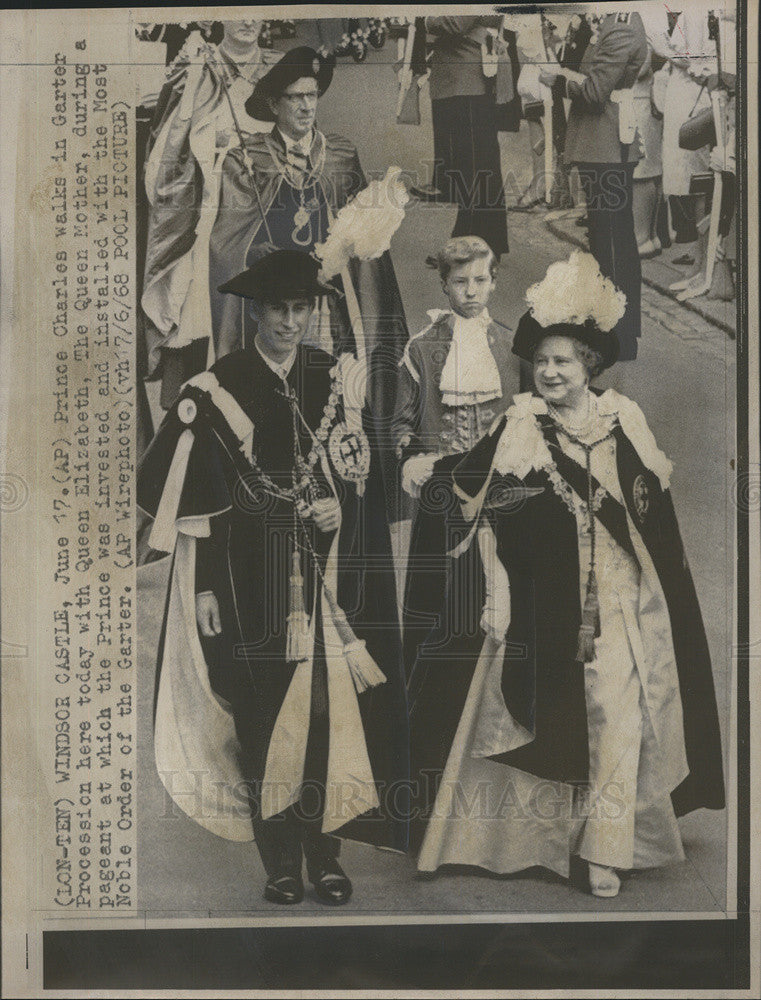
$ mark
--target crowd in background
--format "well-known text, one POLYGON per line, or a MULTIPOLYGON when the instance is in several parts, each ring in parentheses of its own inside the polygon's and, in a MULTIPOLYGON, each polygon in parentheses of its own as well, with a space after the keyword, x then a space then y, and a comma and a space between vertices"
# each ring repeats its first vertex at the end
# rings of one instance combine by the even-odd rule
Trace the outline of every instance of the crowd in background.
MULTIPOLYGON (((140 464, 141 509, 155 519, 149 542, 155 553, 175 551, 159 654, 156 744, 158 773, 212 773, 245 780, 270 903, 293 904, 303 900, 302 850, 317 898, 331 906, 348 902, 353 884, 338 863, 338 836, 414 852, 421 872, 457 863, 502 874, 542 867, 573 880, 578 859, 592 895, 614 898, 623 884, 618 873, 680 863, 685 857, 677 818, 699 808, 725 807, 721 736, 708 643, 671 499, 671 462, 660 449, 636 400, 591 383, 609 367, 639 357, 642 262, 669 251, 686 270, 671 289, 680 298, 732 296, 734 21, 694 5, 677 15, 663 9, 557 12, 298 22, 230 21, 187 25, 184 43, 165 26, 144 25, 142 40, 167 44, 167 75, 154 101, 143 102, 142 337, 142 380, 161 381, 160 407, 169 412, 140 464), (417 142, 412 179, 387 160, 385 177, 367 181, 351 129, 323 128, 318 109, 342 57, 359 63, 388 42, 397 47, 396 127, 420 124, 423 87, 430 98, 433 157, 417 142), (530 305, 514 331, 488 313, 501 258, 510 253, 509 211, 565 215, 587 229, 588 250, 551 264, 542 281, 514 293, 530 305), (390 245, 411 199, 457 207, 450 236, 430 263, 450 308, 429 310, 425 328, 409 330, 390 245), (530 803, 549 783, 561 808, 555 816, 520 810, 456 815, 450 795, 505 788, 530 803), (527 136, 534 174, 523 192, 511 190, 516 168, 498 140, 501 130, 527 136), (331 795, 350 780, 358 790, 348 814, 332 812, 331 795), (413 810, 382 802, 377 792, 408 784, 413 810), (274 505, 254 509, 242 489, 252 476, 274 505), (287 578, 273 543, 290 545, 287 578), (605 795, 614 787, 623 809, 606 811, 605 795), (306 789, 317 789, 316 809, 305 816, 306 789), (403 597, 393 579, 401 561, 406 577, 403 597), (363 559, 360 580, 340 577, 363 559)), ((337 103, 360 113, 346 74, 337 103)), ((215 826, 200 823, 230 840, 245 840, 244 831, 215 826)))
MULTIPOLYGON (((223 160, 244 135, 269 131, 272 123, 252 120, 245 105, 257 80, 291 47, 305 40, 330 64, 344 57, 363 63, 370 49, 385 47, 399 79, 398 125, 420 123, 420 97, 428 90, 432 109, 434 170, 429 178, 419 177, 411 193, 421 199, 459 206, 452 234, 483 237, 497 257, 509 251, 508 212, 575 211, 602 270, 627 294, 629 307, 617 330, 624 360, 636 357, 639 332, 640 260, 668 254, 668 261, 684 270, 671 289, 680 300, 702 295, 730 300, 734 296, 735 40, 734 12, 693 4, 681 13, 645 4, 635 13, 596 13, 580 4, 575 14, 557 9, 481 17, 380 18, 143 24, 137 29, 138 47, 146 50, 146 93, 138 110, 139 197, 152 201, 158 160, 162 170, 197 179, 204 208, 197 228, 184 226, 189 204, 178 198, 173 218, 163 222, 192 242, 195 272, 204 269, 223 160), (516 191, 512 169, 500 154, 499 131, 525 133, 534 173, 524 191, 516 191), (156 143, 171 118, 174 131, 159 149, 156 143), (219 83, 209 65, 223 64, 227 82, 219 83), (625 192, 616 204, 609 201, 607 189, 625 192)), ((162 378, 162 407, 168 407, 184 379, 207 363, 205 333, 198 333, 198 317, 208 314, 208 289, 189 284, 183 301, 161 311, 151 299, 151 279, 168 262, 151 260, 156 233, 148 206, 138 219, 138 269, 144 308, 138 360, 143 378, 162 378)), ((142 425, 150 438, 151 417, 144 399, 142 425)), ((185 259, 189 246, 176 247, 176 260, 185 259)))

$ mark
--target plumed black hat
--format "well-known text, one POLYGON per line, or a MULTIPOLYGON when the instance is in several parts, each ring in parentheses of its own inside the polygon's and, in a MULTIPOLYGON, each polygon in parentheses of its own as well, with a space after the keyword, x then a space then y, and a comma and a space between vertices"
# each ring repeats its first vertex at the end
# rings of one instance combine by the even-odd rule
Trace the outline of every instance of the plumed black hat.
POLYGON ((311 298, 336 291, 332 286, 324 284, 318 279, 319 263, 314 257, 300 251, 267 247, 261 248, 259 257, 253 264, 219 287, 219 291, 262 301, 275 302, 304 297, 311 298))
POLYGON ((520 358, 529 362, 533 362, 534 353, 543 339, 552 336, 560 336, 575 339, 600 354, 603 368, 610 368, 616 361, 619 354, 619 341, 614 331, 607 332, 601 331, 591 318, 580 324, 574 323, 559 323, 545 327, 540 324, 529 310, 520 318, 513 341, 512 352, 520 358))
POLYGON ((335 59, 323 56, 314 49, 306 46, 300 46, 290 50, 263 76, 259 79, 250 98, 246 101, 245 110, 250 117, 263 121, 274 121, 275 119, 269 104, 270 99, 277 100, 287 87, 302 78, 314 78, 317 83, 319 97, 323 95, 330 85, 334 71, 335 59))

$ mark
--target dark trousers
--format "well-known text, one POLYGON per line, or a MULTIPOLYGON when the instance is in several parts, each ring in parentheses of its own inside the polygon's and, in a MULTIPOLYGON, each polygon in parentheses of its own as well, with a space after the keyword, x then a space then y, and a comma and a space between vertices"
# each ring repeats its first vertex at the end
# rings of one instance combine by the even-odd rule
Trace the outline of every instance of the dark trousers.
POLYGON ((675 232, 675 243, 680 244, 695 242, 698 238, 698 232, 696 227, 695 208, 695 198, 692 194, 683 196, 669 196, 673 224, 675 232))
POLYGON ((602 274, 610 279, 626 295, 627 301, 625 314, 614 329, 620 344, 619 360, 634 360, 637 355, 637 343, 641 330, 641 268, 634 228, 632 208, 634 163, 584 163, 577 163, 580 180, 586 197, 590 251, 598 262, 602 274))
POLYGON ((472 235, 482 237, 497 255, 508 252, 507 221, 497 128, 496 103, 493 95, 475 95, 432 99, 432 117, 435 161, 434 184, 443 194, 443 199, 458 205, 459 209, 452 236, 472 235))
MULTIPOLYGON (((322 652, 321 625, 318 621, 318 634, 313 665, 309 727, 305 760, 304 780, 299 800, 283 812, 268 819, 262 819, 259 780, 253 778, 250 793, 254 838, 268 877, 280 874, 300 875, 305 856, 309 876, 321 858, 337 858, 341 844, 338 838, 321 833, 323 816, 330 803, 326 803, 326 790, 329 737, 329 715, 326 661, 322 652)), ((248 689, 231 700, 237 736, 240 741, 245 771, 254 776, 264 775, 270 736, 279 705, 271 705, 271 719, 261 719, 262 700, 256 690, 248 689)), ((282 672, 286 665, 281 661, 267 668, 282 672)))
POLYGON ((312 677, 310 718, 303 786, 299 801, 281 814, 266 820, 261 819, 260 810, 255 810, 253 822, 254 837, 264 866, 268 876, 284 873, 295 875, 301 874, 303 858, 306 858, 308 875, 312 875, 313 867, 322 858, 337 858, 340 848, 340 839, 321 833, 322 820, 326 807, 326 790, 329 735, 329 724, 326 662, 316 649, 312 677))

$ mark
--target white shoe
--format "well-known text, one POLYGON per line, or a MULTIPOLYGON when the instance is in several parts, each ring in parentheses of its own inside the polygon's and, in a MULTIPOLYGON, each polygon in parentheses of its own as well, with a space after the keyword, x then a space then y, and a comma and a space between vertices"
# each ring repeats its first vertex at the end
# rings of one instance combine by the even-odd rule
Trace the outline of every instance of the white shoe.
POLYGON ((681 291, 677 293, 676 297, 677 301, 682 302, 692 298, 698 297, 706 293, 710 288, 710 284, 708 283, 704 274, 699 274, 681 291))
POLYGON ((610 898, 618 895, 621 884, 620 879, 613 868, 589 862, 589 876, 590 888, 593 895, 600 897, 610 898))
POLYGON ((679 291, 685 289, 693 281, 695 276, 693 276, 688 278, 684 278, 674 282, 669 285, 669 291, 679 291))
POLYGON ((638 246, 638 253, 641 259, 650 259, 658 255, 662 252, 662 247, 659 239, 657 237, 654 239, 645 241, 644 243, 638 246))

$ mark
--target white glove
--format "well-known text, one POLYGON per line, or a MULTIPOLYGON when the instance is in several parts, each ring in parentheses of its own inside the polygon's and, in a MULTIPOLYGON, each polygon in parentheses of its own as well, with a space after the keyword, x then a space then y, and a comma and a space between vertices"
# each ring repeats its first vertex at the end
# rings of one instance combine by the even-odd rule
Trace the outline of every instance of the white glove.
POLYGON ((308 513, 320 531, 325 532, 331 532, 336 530, 340 526, 341 518, 341 510, 338 501, 333 497, 327 497, 316 500, 308 510, 308 513))
POLYGON ((719 146, 714 147, 711 151, 709 161, 709 166, 711 170, 718 171, 730 171, 734 173, 736 169, 735 162, 735 151, 733 146, 729 145, 725 147, 719 146))
POLYGON ((479 626, 498 643, 504 643, 511 616, 511 604, 509 578, 506 570, 497 554, 495 536, 489 524, 481 524, 478 530, 478 541, 485 578, 486 598, 479 626))
POLYGON ((195 596, 197 623, 202 635, 206 637, 212 637, 221 634, 222 628, 218 602, 213 592, 207 591, 195 596))
POLYGON ((402 488, 413 498, 419 498, 421 487, 432 477, 434 464, 440 456, 436 454, 420 454, 407 459, 402 468, 402 488))

